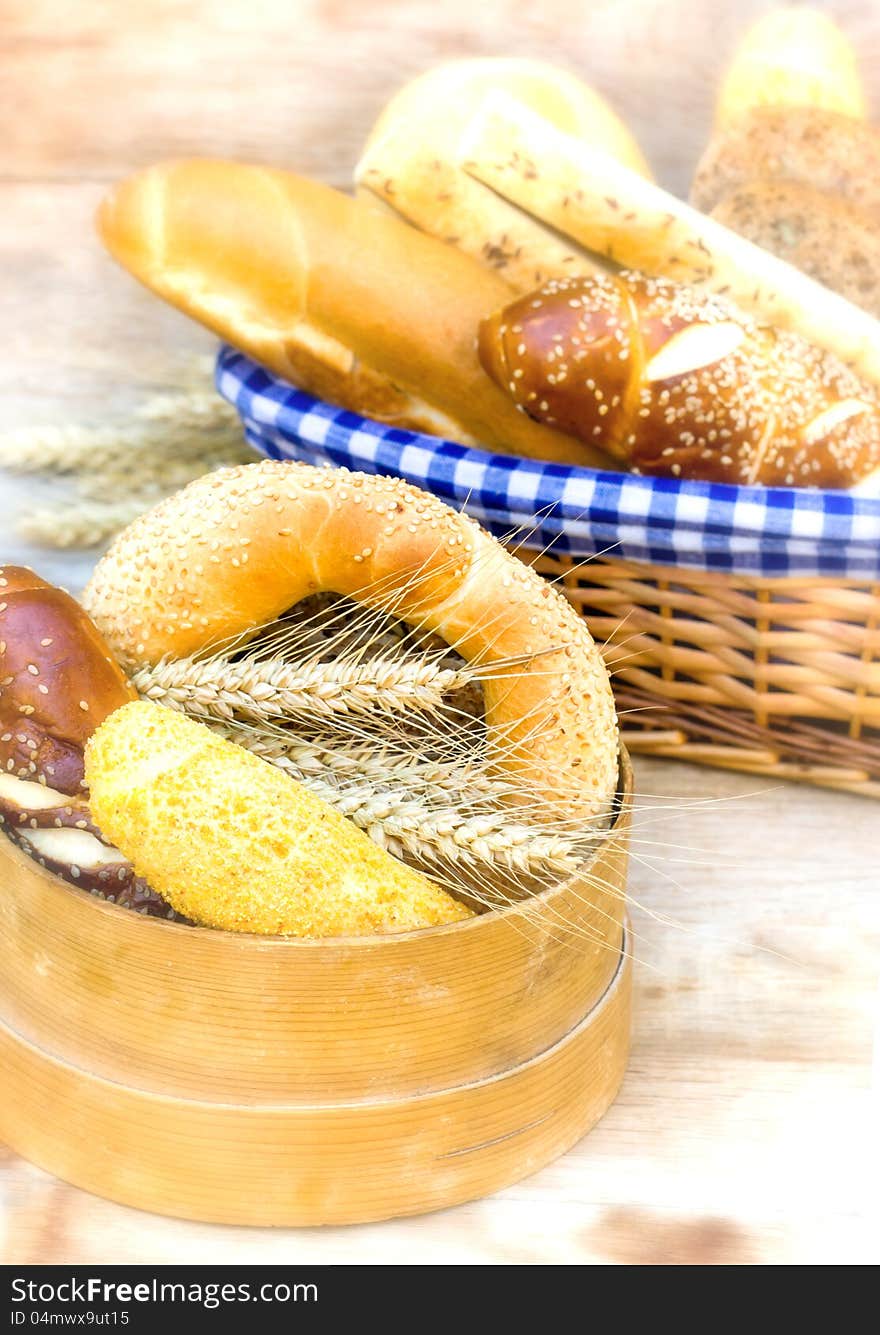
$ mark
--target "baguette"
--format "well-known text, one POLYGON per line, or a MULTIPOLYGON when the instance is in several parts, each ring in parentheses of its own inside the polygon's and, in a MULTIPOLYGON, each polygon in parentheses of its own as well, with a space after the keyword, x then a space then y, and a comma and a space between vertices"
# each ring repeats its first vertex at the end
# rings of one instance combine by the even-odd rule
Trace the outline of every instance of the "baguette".
POLYGON ((875 386, 880 385, 880 322, 785 263, 647 181, 611 158, 557 131, 509 98, 494 94, 469 129, 464 162, 468 173, 560 232, 617 264, 693 285, 702 292, 726 295, 761 321, 798 334, 837 357, 875 386))
POLYGON ((720 88, 716 108, 716 124, 720 129, 728 127, 753 108, 761 106, 790 107, 810 106, 822 108, 854 118, 865 118, 866 100, 852 45, 830 17, 818 10, 801 7, 786 7, 771 10, 749 28, 740 43, 720 88))
POLYGON ((625 272, 614 278, 571 280, 519 299, 481 326, 480 353, 487 370, 525 412, 588 441, 595 440, 636 472, 732 483, 845 488, 869 478, 880 468, 880 397, 837 361, 794 335, 758 324, 718 297, 703 297, 670 282, 625 272))
POLYGON ((462 171, 458 142, 488 93, 501 90, 556 128, 604 150, 647 178, 651 171, 630 132, 600 95, 580 80, 557 67, 532 60, 505 58, 458 59, 429 71, 402 88, 384 109, 369 137, 354 173, 359 193, 377 199, 423 231, 448 242, 501 275, 514 291, 526 291, 553 277, 595 271, 596 263, 582 250, 508 202, 462 171))
POLYGON ((290 173, 232 163, 198 160, 158 165, 123 182, 102 202, 98 227, 111 254, 147 286, 286 379, 343 407, 401 425, 532 457, 569 462, 583 455, 579 445, 522 417, 482 371, 476 355, 475 332, 480 320, 508 299, 511 291, 501 278, 454 250, 364 203, 290 173))

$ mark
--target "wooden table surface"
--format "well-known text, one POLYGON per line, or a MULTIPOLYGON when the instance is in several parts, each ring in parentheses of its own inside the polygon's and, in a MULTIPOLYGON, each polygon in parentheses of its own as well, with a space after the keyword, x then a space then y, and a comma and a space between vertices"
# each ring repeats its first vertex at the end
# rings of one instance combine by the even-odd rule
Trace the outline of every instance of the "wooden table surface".
MULTIPOLYGON (((633 1263, 855 1262, 878 1259, 876 1108, 870 1095, 880 949, 879 808, 866 800, 656 761, 641 761, 636 774, 641 803, 631 877, 637 956, 634 1052, 620 1097, 597 1130, 555 1165, 491 1199, 418 1219, 344 1229, 263 1231, 205 1226, 149 1216, 89 1197, 0 1150, 0 1254, 7 1263, 92 1262, 633 1263)), ((437 60, 464 53, 528 54, 565 62, 610 95, 637 133, 664 183, 682 191, 709 124, 713 80, 743 23, 767 5, 739 0, 596 0, 592 3, 431 0, 127 0, 1 0, 0 116, 5 132, 0 185, 0 277, 3 292, 2 425, 98 420, 175 381, 211 341, 112 268, 93 240, 89 219, 107 181, 164 155, 213 153, 282 164, 344 185, 375 112, 396 85, 437 60)), ((0 556, 29 560, 45 574, 78 589, 93 559, 29 549, 12 532, 16 514, 36 487, 0 477, 0 556)), ((880 93, 880 18, 875 4, 839 2, 836 9, 880 93)))

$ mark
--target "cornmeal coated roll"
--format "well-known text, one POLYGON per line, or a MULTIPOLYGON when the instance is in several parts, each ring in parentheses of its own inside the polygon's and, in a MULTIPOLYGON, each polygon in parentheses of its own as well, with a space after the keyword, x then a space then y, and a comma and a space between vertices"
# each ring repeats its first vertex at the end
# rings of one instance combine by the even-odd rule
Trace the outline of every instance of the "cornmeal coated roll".
POLYGON ((309 790, 264 761, 177 712, 146 702, 134 702, 113 713, 93 736, 85 755, 93 818, 147 880, 176 910, 200 924, 238 932, 309 937, 399 932, 455 922, 472 916, 471 911, 417 872, 400 863, 309 790))

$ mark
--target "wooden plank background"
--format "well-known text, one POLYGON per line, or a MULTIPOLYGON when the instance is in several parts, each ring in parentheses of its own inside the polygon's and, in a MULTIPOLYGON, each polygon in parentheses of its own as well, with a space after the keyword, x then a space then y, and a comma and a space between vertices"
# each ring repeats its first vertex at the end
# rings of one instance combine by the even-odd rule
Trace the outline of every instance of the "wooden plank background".
MULTIPOLYGON (((880 901, 877 867, 877 807, 860 799, 644 760, 638 767, 641 813, 632 875, 638 958, 634 1054, 621 1097, 598 1129, 560 1162, 494 1198, 425 1218, 342 1230, 267 1231, 212 1228, 147 1216, 86 1196, 0 1150, 0 1242, 6 1262, 297 1261, 552 1263, 854 1261, 877 1257, 876 1156, 871 1145, 871 1061, 876 1021, 880 901)), ((605 92, 633 127, 664 185, 683 191, 708 129, 715 80, 740 30, 768 5, 751 0, 599 0, 572 1, 354 0, 3 0, 0 4, 0 238, 2 426, 105 418, 169 383, 212 345, 207 336, 142 292, 100 254, 89 221, 106 182, 162 156, 208 153, 277 163, 344 186, 373 117, 395 86, 436 61, 462 54, 522 54, 563 62, 605 92)), ((79 588, 92 561, 28 549, 12 532, 16 513, 37 489, 0 477, 0 531, 5 559, 28 558, 49 576, 79 588)), ((827 4, 855 40, 872 90, 880 95, 880 11, 871 0, 827 4)))

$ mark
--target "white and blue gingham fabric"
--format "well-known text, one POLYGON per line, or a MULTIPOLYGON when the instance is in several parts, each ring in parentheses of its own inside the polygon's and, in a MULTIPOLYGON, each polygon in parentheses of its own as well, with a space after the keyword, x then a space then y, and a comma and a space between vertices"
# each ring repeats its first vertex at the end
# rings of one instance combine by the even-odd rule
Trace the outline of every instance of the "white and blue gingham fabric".
POLYGON ((321 401, 279 379, 241 353, 224 346, 217 359, 217 390, 240 412, 248 442, 263 455, 402 477, 471 514, 499 537, 515 536, 524 546, 584 557, 599 553, 626 560, 750 575, 781 576, 821 576, 870 581, 880 578, 880 500, 837 491, 747 487, 652 478, 545 463, 469 448, 440 438, 378 423, 321 401))

